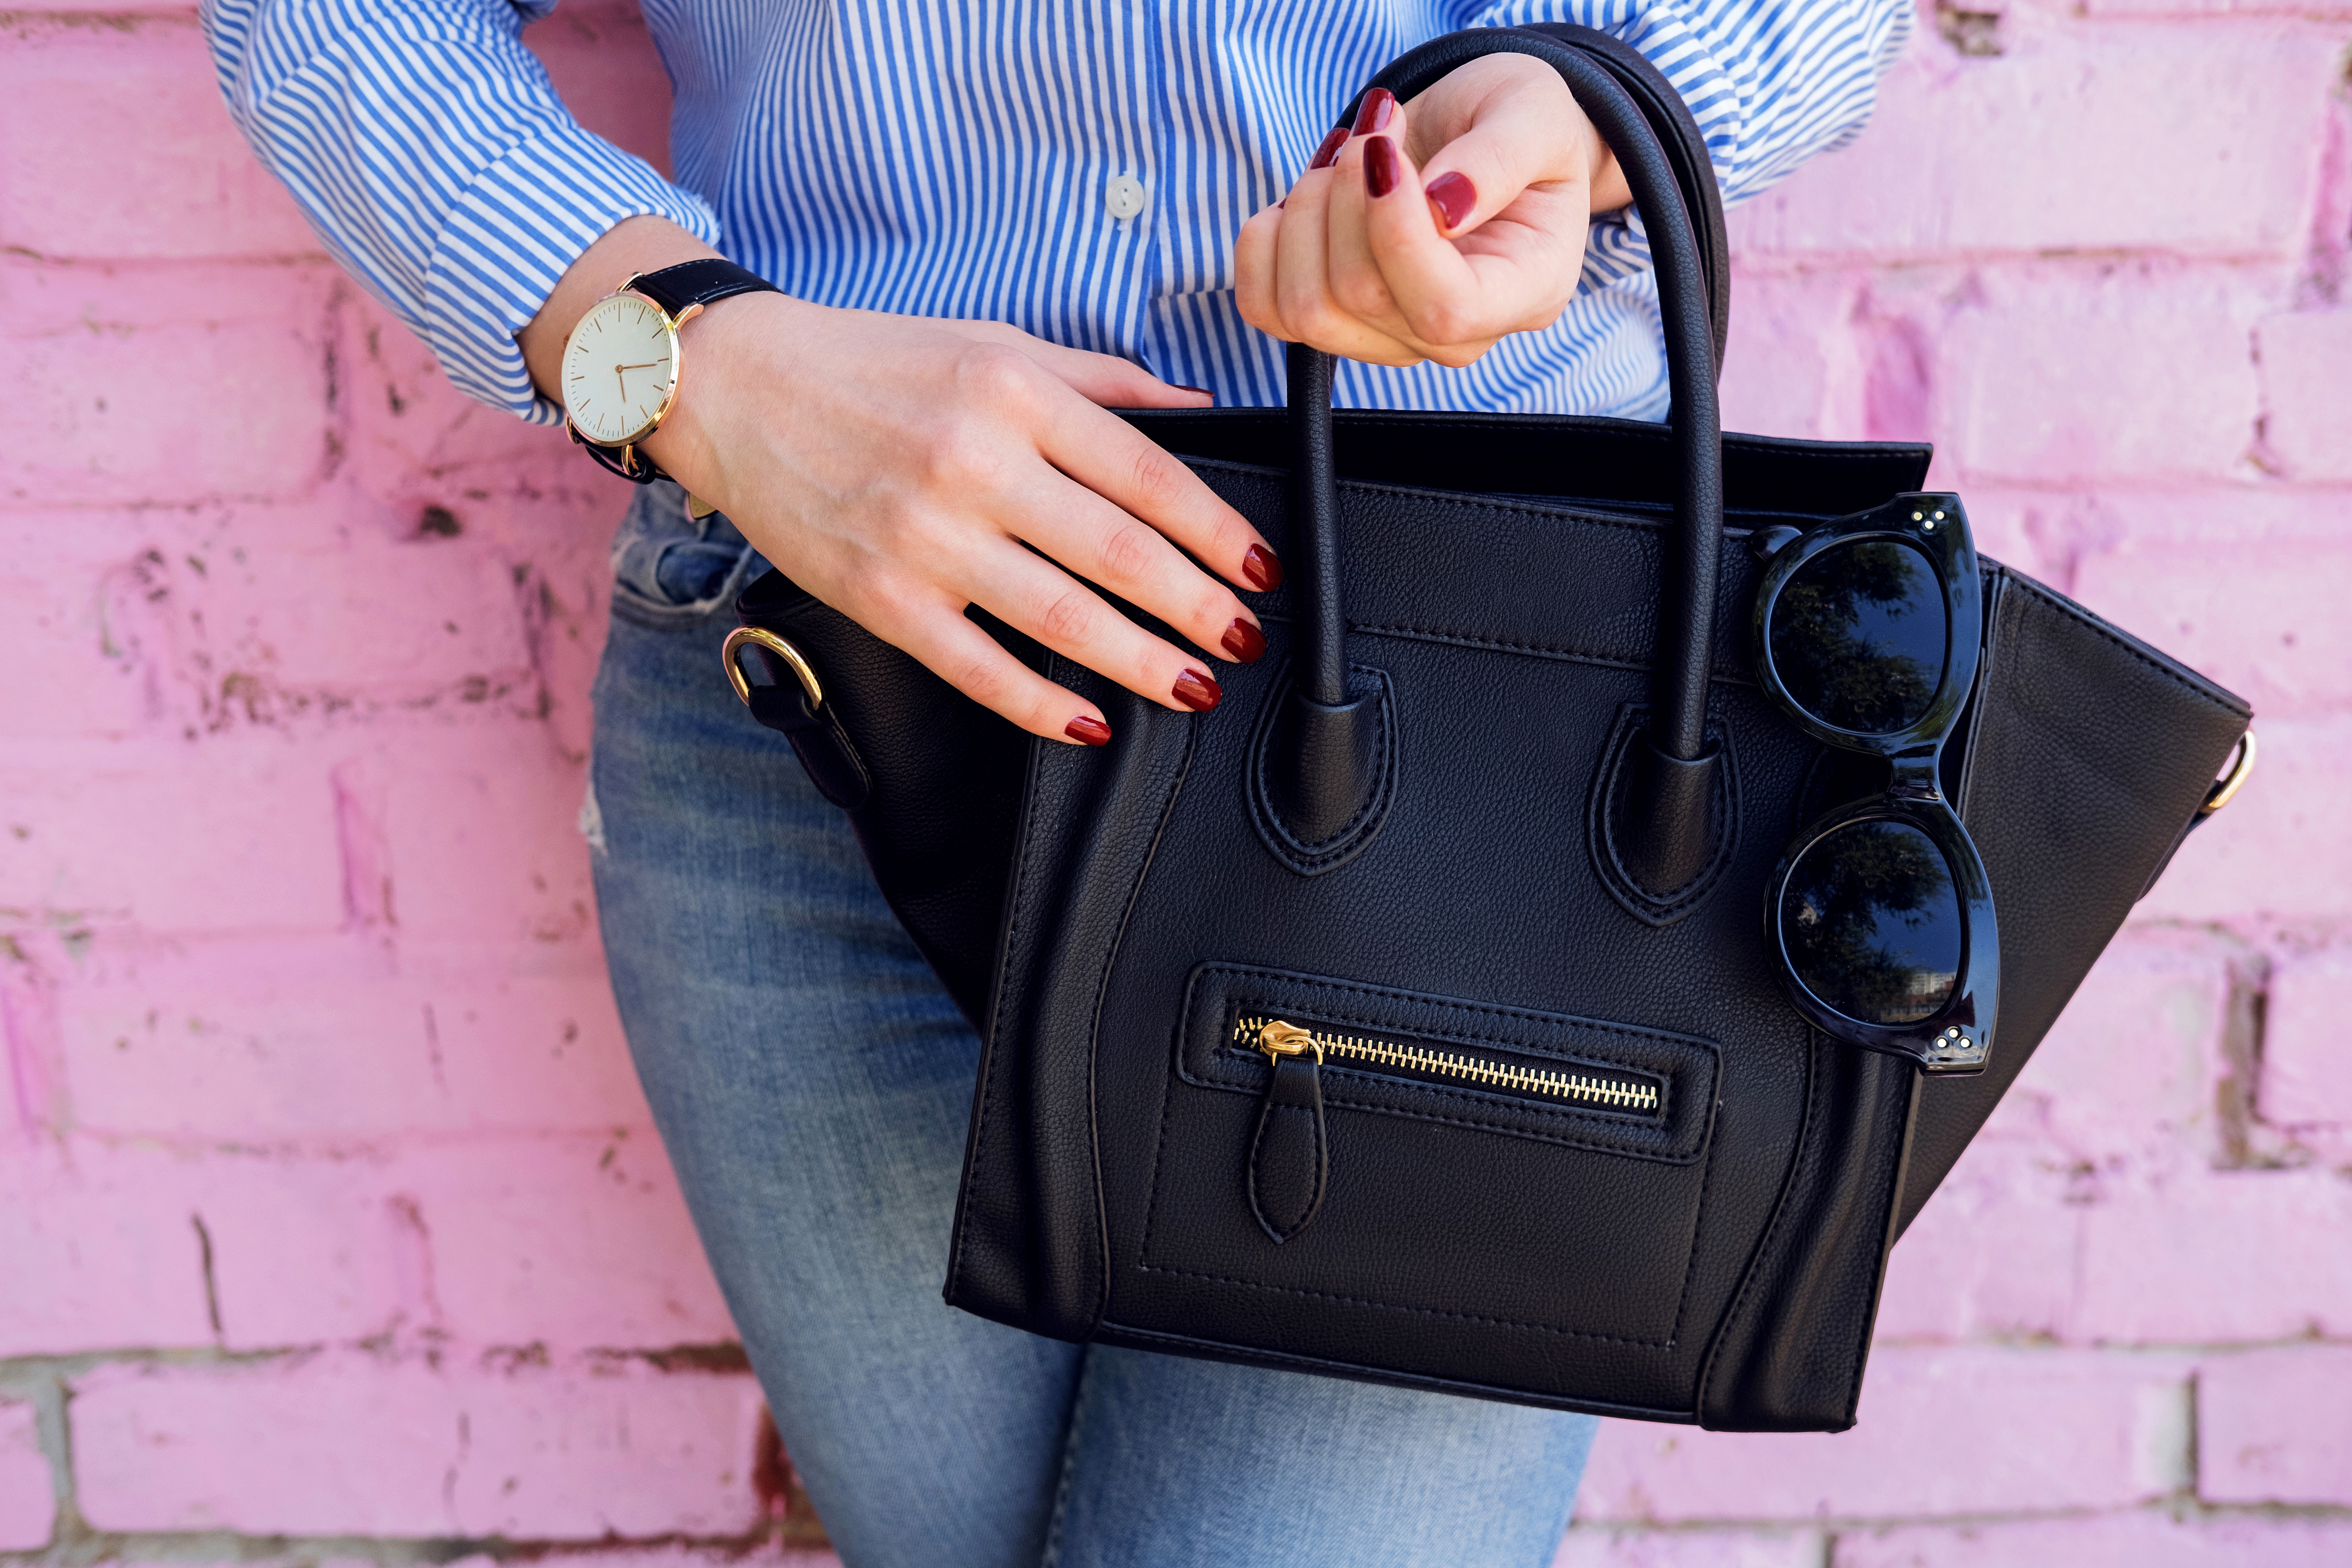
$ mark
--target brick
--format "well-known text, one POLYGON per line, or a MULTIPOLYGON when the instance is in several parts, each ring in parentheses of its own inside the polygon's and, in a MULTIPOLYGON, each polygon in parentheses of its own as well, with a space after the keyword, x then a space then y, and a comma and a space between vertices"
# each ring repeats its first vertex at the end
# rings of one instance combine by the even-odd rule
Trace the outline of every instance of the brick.
POLYGON ((35 1407, 26 1404, 0 1403, 0 1550, 36 1550, 49 1543, 56 1511, 55 1490, 47 1460, 39 1448, 35 1407))
POLYGON ((1591 1528, 1579 1524, 1568 1532, 1553 1568, 1822 1568, 1825 1545, 1819 1533, 1811 1531, 1672 1531, 1591 1528))
POLYGON ((2256 338, 2263 395, 2265 442, 2270 452, 2292 478, 2305 481, 2338 483, 2352 479, 2352 308, 2271 316, 2259 323, 2256 338))
POLYGON ((247 1534, 459 1535, 592 1540, 612 1535, 733 1534, 756 1521, 743 1410, 759 1396, 748 1375, 662 1374, 622 1363, 597 1370, 493 1363, 434 1369, 418 1362, 386 1363, 357 1355, 329 1355, 244 1365, 102 1367, 76 1382, 73 1451, 82 1514, 97 1530, 229 1530, 247 1534))
MULTIPOLYGON (((24 611, 0 619, 0 647, 16 644, 53 677, 0 697, 0 732, 26 739, 154 733, 187 737, 240 728, 349 725, 382 716, 541 719, 552 704, 541 677, 541 650, 560 657, 572 702, 584 702, 585 664, 559 645, 583 641, 578 612, 560 604, 540 564, 515 559, 516 550, 552 542, 480 535, 452 540, 415 531, 416 512, 397 514, 398 529, 332 523, 312 506, 210 510, 200 524, 181 513, 106 514, 37 512, 0 521, 0 536, 46 569, 0 580, 0 604, 21 603, 24 611), (102 557, 89 548, 89 536, 111 545, 102 557)), ((608 577, 593 542, 564 543, 546 563, 565 577, 564 597, 577 599, 589 556, 608 577)))
MULTIPOLYGON (((629 1543, 616 1547, 601 1545, 575 1554, 557 1552, 534 1560, 556 1568, 737 1568, 744 1558, 740 1548, 726 1545, 698 1547, 677 1542, 657 1545, 629 1543)), ((837 1554, 823 1547, 787 1543, 764 1545, 760 1550, 761 1561, 780 1568, 841 1568, 837 1554)), ((495 1561, 486 1556, 462 1559, 446 1568, 495 1568, 495 1561)))
POLYGON ((459 753, 447 748, 388 763, 384 835, 397 891, 397 920, 404 932, 436 941, 562 943, 583 940, 594 930, 593 898, 587 847, 576 826, 586 785, 585 759, 559 755, 544 734, 519 725, 477 731, 459 753))
POLYGON ((2080 1352, 1887 1347, 1872 1356, 1856 1428, 1839 1435, 1743 1435, 1616 1423, 1603 1428, 1580 1496, 1580 1516, 1590 1523, 1717 1520, 1898 1519, 1916 1515, 2126 1506, 2161 1493, 2166 1486, 2147 1472, 2141 1426, 2168 1409, 2165 1396, 2183 1381, 2187 1369, 2158 1357, 2117 1358, 2080 1352))
POLYGON ((648 1128, 616 1128, 596 1137, 482 1138, 347 1151, 323 1159, 260 1152, 211 1159, 184 1207, 199 1207, 210 1237, 223 1342, 239 1351, 343 1342, 428 1331, 476 1343, 575 1349, 708 1345, 737 1337, 657 1141, 648 1128))
POLYGON ((422 997, 391 971, 388 956, 374 943, 341 936, 159 944, 100 940, 89 977, 61 999, 60 1025, 79 1126, 94 1132, 267 1144, 289 1141, 346 1142, 457 1121, 446 1087, 436 1080, 422 997))
POLYGON ((161 944, 100 936, 82 976, 58 1000, 58 1026, 78 1126, 97 1131, 235 1142, 346 1144, 415 1132, 604 1129, 649 1121, 596 953, 583 950, 560 967, 530 952, 489 948, 458 962, 395 963, 381 943, 364 935, 161 944))
POLYGON ((287 1153, 243 1152, 209 1157, 192 1201, 205 1224, 210 1249, 212 1290, 221 1323, 220 1342, 229 1350, 247 1352, 352 1342, 392 1335, 443 1331, 431 1231, 408 1179, 415 1163, 379 1151, 359 1151, 309 1160, 287 1153))
MULTIPOLYGON (((12 741, 80 738, 129 733, 141 729, 159 706, 156 697, 136 669, 106 656, 104 600, 89 577, 69 572, 54 561, 40 561, 42 569, 0 573, 0 668, 43 670, 44 679, 0 682, 0 735, 12 741)), ((21 567, 30 568, 38 556, 12 555, 21 567)))
POLYGON ((541 1342, 557 1346, 674 1346, 729 1342, 737 1337, 658 1141, 648 1130, 624 1128, 593 1139, 572 1137, 482 1142, 441 1148, 404 1164, 399 1173, 432 1237, 436 1289, 452 1331, 478 1342, 517 1344, 541 1342))
POLYGON ((536 426, 466 396, 451 385, 427 346, 373 300, 354 298, 349 310, 352 431, 347 475, 361 489, 412 521, 427 506, 441 508, 460 526, 478 531, 485 514, 508 504, 519 491, 574 490, 602 497, 597 515, 618 517, 633 487, 588 463, 561 430, 536 426))
POLYGON ((1883 83, 1869 132, 1845 151, 1819 160, 1738 213, 1738 243, 1750 254, 1808 253, 1895 258, 2144 249, 2192 255, 2298 258, 2310 210, 2340 41, 2321 28, 2037 27, 2000 58, 1961 61, 1928 34, 1883 83))
POLYGON ((2083 559, 2073 592, 2086 606, 2138 635, 2249 701, 2264 720, 2341 712, 2352 703, 2352 633, 2340 611, 2336 585, 2352 578, 2352 548, 2338 542, 2304 540, 2238 542, 2219 557, 2211 543, 2144 541, 2127 534, 2113 547, 2083 559))
POLYGON ((2062 1337, 2074 1319, 2083 1208, 2068 1200, 2064 1170, 2040 1142, 1987 1133, 1972 1143, 1892 1251, 1874 1326, 1878 1340, 1958 1339, 1984 1335, 2062 1337))
POLYGON ((217 498, 255 498, 303 491, 331 467, 329 374, 332 299, 349 289, 323 264, 264 268, 182 268, 164 272, 19 263, 0 268, 0 328, 22 379, 45 390, 17 431, 0 500, 11 505, 167 503, 217 498))
POLYGON ((471 1129, 567 1129, 650 1126, 649 1115, 598 953, 586 952, 579 973, 511 973, 493 981, 428 984, 442 1079, 471 1129))
POLYGON ((166 1282, 180 1292, 175 1339, 136 1300, 105 1304, 110 1323, 146 1324, 147 1334, 76 1330, 68 1301, 12 1303, 53 1334, 68 1343, 26 1342, 26 1350, 208 1342, 207 1301, 194 1225, 203 1223, 223 1344, 244 1352, 344 1342, 428 1331, 480 1343, 573 1349, 708 1345, 732 1341, 736 1334, 656 1135, 646 1127, 616 1127, 593 1138, 547 1135, 352 1147, 319 1155, 267 1148, 181 1157, 116 1188, 130 1200, 118 1215, 99 1205, 47 1213, 88 1228, 92 1213, 109 1218, 79 1245, 112 1238, 93 1262, 114 1278, 152 1264, 139 1250, 152 1237, 172 1244, 166 1282))
POLYGON ((2273 970, 2265 1013, 2258 1108, 2263 1119, 2274 1124, 2352 1123, 2352 1055, 2345 1052, 2339 1029, 2352 1002, 2352 958, 2336 948, 2284 958, 2273 970))
MULTIPOLYGON (((2248 475, 2262 405, 2251 337, 2269 295, 2242 269, 2185 267, 2170 260, 2114 258, 2095 263, 2042 261, 1994 268, 1936 265, 1871 274, 1853 269, 1784 274, 1753 264, 1739 276, 1767 279, 1762 319, 1740 327, 1725 376, 1727 426, 1834 439, 1930 439, 1939 447, 1929 481, 1975 493, 2001 484, 2087 486, 2128 483, 2134 505, 2156 480, 2168 486, 2248 475)), ((1991 534, 1980 542, 1999 555, 2011 542, 1991 534)))
POLYGON ((148 615, 173 620, 173 679, 197 689, 200 721, 208 727, 331 715, 349 705, 416 710, 490 701, 527 710, 535 704, 537 688, 514 570, 494 549, 467 542, 394 542, 370 531, 354 531, 337 546, 315 530, 311 548, 247 547, 234 536, 173 558, 124 563, 138 574, 148 615))
POLYGON ((2080 8, 2085 16, 2131 17, 2159 16, 2289 16, 2304 18, 2352 18, 2352 8, 2336 0, 2080 0, 2080 8))
POLYGON ((58 920, 138 921, 160 931, 338 930, 343 918, 341 858, 326 760, 267 738, 193 747, 180 742, 13 746, 0 765, 0 906, 57 912, 58 920))
POLYGON ((2352 1346, 2307 1344, 2210 1357, 2203 1367, 2199 1384, 2200 1495, 2212 1502, 2306 1504, 2352 1506, 2352 1346))
POLYGON ((591 1375, 519 1376, 512 1390, 492 1388, 468 1394, 471 1449, 452 1496, 459 1528, 476 1537, 595 1539, 605 1535, 734 1534, 751 1529, 761 1516, 750 1473, 753 1418, 761 1404, 757 1384, 748 1375, 656 1375, 641 1367, 591 1375))
POLYGON ((2325 1168, 2294 1170, 2182 1171, 2150 1179, 2112 1181, 2084 1213, 2077 1332, 2087 1338, 2123 1342, 2188 1344, 2352 1332, 2352 1182, 2325 1168))
POLYGON ((68 1145, 0 1151, 0 1258, 5 1258, 10 1286, 0 1291, 0 1357, 70 1354, 121 1348, 195 1346, 211 1342, 199 1233, 194 1228, 185 1186, 197 1163, 152 1150, 118 1151, 96 1142, 78 1141, 68 1145))
POLYGON ((1718 387, 1724 429, 1822 440, 1850 437, 1858 414, 1839 393, 1855 378, 1848 373, 1847 328, 1858 291, 1867 285, 1863 270, 1785 275, 1742 266, 1736 248, 1731 289, 1741 308, 1734 310, 1718 387))
POLYGON ((0 143, 42 149, 41 156, 12 159, 0 192, 0 242, 50 257, 141 258, 312 255, 321 248, 281 184, 263 168, 227 115, 205 42, 191 16, 146 16, 116 26, 32 26, 0 53, 0 143), (121 155, 126 144, 142 149, 136 159, 121 155))
POLYGON ((2342 1521, 2222 1518, 2174 1519, 2161 1512, 2146 1512, 2077 1519, 1903 1526, 1881 1531, 1841 1532, 1836 1543, 1832 1568, 2335 1568, 2352 1558, 2352 1525, 2342 1521))
POLYGON ((2208 1153, 2215 1139, 2214 1084, 2230 1070, 2221 1054, 2221 1037, 2231 989, 2231 952, 2223 945, 2200 935, 2144 930, 2129 932, 2102 955, 2005 1097, 2012 1115, 2032 1111, 2042 1137, 2067 1159, 2103 1162, 2119 1154, 2171 1150, 2196 1156, 2208 1153))
POLYGON ((2352 910, 2352 885, 2341 869, 2352 866, 2352 818, 2340 809, 2340 781, 2352 759, 2352 716, 2332 715, 2322 718, 2257 718, 2261 751, 2255 773, 2231 805, 2189 836, 2156 888, 2137 906, 2136 918, 2203 921, 2252 916, 2284 920, 2328 920, 2352 910))
POLYGON ((2223 272, 2151 262, 2116 262, 2088 268, 2048 267, 1988 270, 1958 296, 1943 321, 1927 323, 1936 426, 1966 485, 1988 479, 2068 484, 2126 474, 2137 484, 2214 479, 2235 472, 2253 445, 2260 398, 2250 346, 2257 296, 2223 272))

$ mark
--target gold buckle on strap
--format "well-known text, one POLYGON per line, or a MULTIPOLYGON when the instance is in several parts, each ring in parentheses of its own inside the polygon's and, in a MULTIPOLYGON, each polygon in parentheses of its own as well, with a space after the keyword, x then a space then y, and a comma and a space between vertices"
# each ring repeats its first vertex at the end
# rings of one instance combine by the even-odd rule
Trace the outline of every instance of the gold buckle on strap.
POLYGON ((822 705, 824 698, 821 683, 812 666, 793 644, 775 633, 759 626, 740 626, 729 633, 722 646, 722 657, 731 686, 740 700, 750 706, 751 687, 739 662, 740 652, 747 644, 761 647, 779 657, 792 668, 805 694, 811 710, 822 705))
POLYGON ((2232 800, 2253 771, 2257 755, 2257 742, 2255 734, 2251 728, 2242 736, 2234 760, 2227 773, 2214 784, 2198 812, 2200 818, 2209 816, 2220 810, 2232 800))

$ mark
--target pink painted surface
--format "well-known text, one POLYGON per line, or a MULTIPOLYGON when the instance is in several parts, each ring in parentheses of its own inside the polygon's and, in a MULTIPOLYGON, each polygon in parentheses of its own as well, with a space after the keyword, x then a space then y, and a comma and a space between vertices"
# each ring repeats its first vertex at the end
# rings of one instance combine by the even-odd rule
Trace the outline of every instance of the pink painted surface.
MULTIPOLYGON (((61 0, 0 23, 0 336, 31 404, 1 483, 0 882, 0 1553, 110 1531, 113 1556, 194 1561, 223 1535, 533 1541, 652 1568, 782 1541, 754 1478, 756 1398, 632 1079, 604 978, 576 814, 606 595, 603 548, 623 491, 562 445, 451 395, 424 352, 335 270, 226 123, 188 9, 61 0)), ((2340 1043, 2352 986, 2352 6, 2336 0, 1981 0, 1929 19, 1865 139, 1733 218, 1740 287, 1725 391, 1732 426, 1795 436, 1934 438, 1939 480, 1965 490, 1985 545, 2246 694, 2263 712, 2263 772, 2236 806, 2187 846, 1893 1261, 1859 1428, 1838 1437, 1752 1438, 1622 1424, 1605 1427, 1563 1563, 1578 1568, 1955 1568, 2025 1563, 2316 1564, 2352 1557, 2352 1057, 2340 1043)), ((627 3, 571 1, 531 38, 591 122, 658 156, 667 89, 627 3)))
POLYGON ((51 1538, 56 1510, 54 1487, 49 1466, 39 1447, 35 1408, 23 1403, 0 1404, 0 1551, 34 1549, 46 1545, 51 1538))

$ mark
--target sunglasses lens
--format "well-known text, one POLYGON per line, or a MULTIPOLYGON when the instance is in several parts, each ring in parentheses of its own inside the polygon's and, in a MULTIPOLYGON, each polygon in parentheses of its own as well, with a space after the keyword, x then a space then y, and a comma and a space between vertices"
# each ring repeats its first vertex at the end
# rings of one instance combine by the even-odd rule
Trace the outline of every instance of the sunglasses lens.
POLYGON ((1908 544, 1888 541, 1864 541, 1826 548, 1793 574, 1778 596, 1768 631, 1774 667, 1792 700, 1815 719, 1844 731, 1875 735, 1901 731, 1920 721, 1934 698, 1947 663, 1948 618, 1937 573, 1924 554, 1908 544))
POLYGON ((1881 1026, 1914 1023, 1935 1015, 1952 995, 1963 952, 1964 913, 1946 859, 1926 833, 1901 823, 1874 819, 1847 825, 1825 836, 1800 857, 1782 896, 1780 924, 1782 942, 1797 976, 1819 1000, 1851 1019, 1881 1026))

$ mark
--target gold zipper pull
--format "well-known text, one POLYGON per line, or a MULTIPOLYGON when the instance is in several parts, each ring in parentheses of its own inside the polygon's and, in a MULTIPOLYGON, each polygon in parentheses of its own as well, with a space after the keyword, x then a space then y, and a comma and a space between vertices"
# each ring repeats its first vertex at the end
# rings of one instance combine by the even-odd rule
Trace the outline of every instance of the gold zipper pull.
POLYGON ((1301 1055, 1312 1049, 1318 1063, 1323 1059, 1323 1046, 1310 1031, 1282 1019, 1265 1021, 1258 1029, 1256 1044, 1271 1058, 1301 1055))
POLYGON ((1271 1240, 1281 1245, 1306 1228, 1318 1212, 1328 1184, 1328 1146, 1319 1078, 1325 1045, 1312 1031, 1284 1020, 1255 1020, 1255 1043, 1268 1058, 1271 1068, 1244 1173, 1253 1214, 1271 1240))

